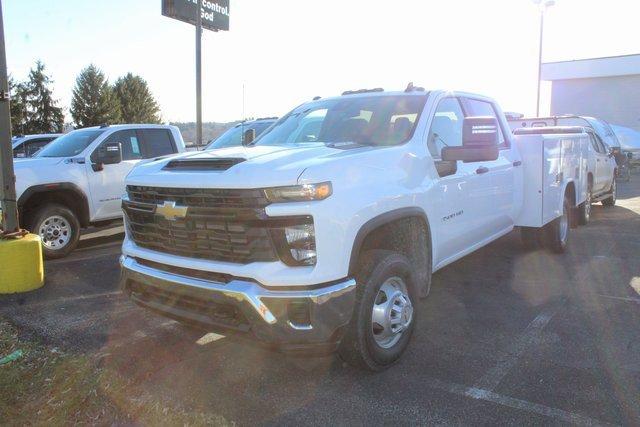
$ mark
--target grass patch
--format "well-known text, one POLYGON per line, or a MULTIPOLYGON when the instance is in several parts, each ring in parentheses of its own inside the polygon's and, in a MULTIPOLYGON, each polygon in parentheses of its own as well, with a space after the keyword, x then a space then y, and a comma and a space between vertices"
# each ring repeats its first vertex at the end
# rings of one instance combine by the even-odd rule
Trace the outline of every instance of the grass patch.
POLYGON ((121 375, 102 366, 98 358, 87 355, 71 355, 32 339, 19 338, 17 329, 4 319, 0 318, 0 358, 20 349, 24 355, 19 359, 0 366, 0 412, 3 425, 45 424, 50 425, 73 424, 121 424, 166 425, 228 425, 225 419, 216 415, 207 414, 176 407, 170 402, 161 401, 136 384, 121 375))

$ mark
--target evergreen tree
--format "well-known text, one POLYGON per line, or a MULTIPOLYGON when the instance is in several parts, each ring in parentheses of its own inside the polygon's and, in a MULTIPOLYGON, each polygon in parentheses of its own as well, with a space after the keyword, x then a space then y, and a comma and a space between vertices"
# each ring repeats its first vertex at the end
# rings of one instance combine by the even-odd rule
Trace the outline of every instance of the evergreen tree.
POLYGON ((139 76, 129 73, 123 77, 121 77, 115 82, 114 89, 120 105, 121 118, 124 123, 160 123, 159 107, 149 89, 146 81, 139 76))
POLYGON ((37 61, 35 67, 30 70, 28 81, 18 88, 18 93, 22 95, 26 107, 22 110, 26 112, 25 119, 24 134, 30 134, 43 133, 62 132, 64 118, 63 109, 57 106, 58 101, 54 99, 50 87, 53 83, 53 80, 45 74, 45 66, 41 61, 37 61))
POLYGON ((21 135, 25 133, 26 127, 26 94, 25 95, 26 89, 24 83, 16 82, 10 75, 8 81, 10 97, 10 111, 12 131, 12 135, 21 135))
POLYGON ((93 64, 91 64, 80 72, 76 80, 76 84, 73 93, 70 112, 76 127, 85 127, 106 124, 120 123, 120 108, 117 98, 113 89, 109 84, 103 72, 93 64))

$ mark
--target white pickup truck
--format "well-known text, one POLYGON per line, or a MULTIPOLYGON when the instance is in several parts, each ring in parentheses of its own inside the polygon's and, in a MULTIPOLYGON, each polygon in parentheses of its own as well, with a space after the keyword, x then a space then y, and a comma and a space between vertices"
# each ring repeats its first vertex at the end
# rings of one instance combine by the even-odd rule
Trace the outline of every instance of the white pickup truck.
POLYGON ((87 128, 76 130, 59 137, 45 147, 32 158, 14 160, 18 205, 21 222, 28 229, 41 236, 44 254, 48 258, 57 258, 65 256, 78 244, 81 228, 122 217, 121 198, 125 191, 124 177, 143 159, 151 159, 186 151, 179 129, 171 125, 135 125, 118 125, 87 128))
POLYGON ((566 249, 570 226, 587 201, 586 135, 581 128, 555 129, 556 134, 514 136, 498 105, 487 97, 459 92, 427 91, 409 86, 405 92, 356 91, 303 104, 283 117, 250 145, 183 155, 139 165, 127 178, 127 194, 123 199, 126 235, 121 258, 123 288, 134 302, 169 317, 222 333, 240 333, 284 351, 318 352, 337 350, 346 361, 373 370, 382 370, 399 358, 409 342, 416 320, 418 299, 429 294, 432 273, 521 226, 525 241, 543 241, 557 253, 566 249), (311 122, 315 133, 305 131, 304 141, 296 137, 311 122))

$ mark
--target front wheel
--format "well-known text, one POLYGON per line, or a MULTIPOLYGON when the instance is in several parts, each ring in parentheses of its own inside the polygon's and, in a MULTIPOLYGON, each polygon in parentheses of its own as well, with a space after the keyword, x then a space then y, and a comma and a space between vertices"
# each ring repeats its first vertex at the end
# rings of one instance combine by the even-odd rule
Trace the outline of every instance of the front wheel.
POLYGON ((617 186, 615 178, 612 182, 611 187, 609 194, 610 194, 608 198, 602 200, 602 204, 609 207, 613 206, 616 204, 617 196, 617 186))
POLYGON ((80 224, 76 216, 71 210, 64 206, 57 204, 49 204, 39 208, 35 213, 33 217, 32 232, 39 235, 41 239, 45 258, 50 259, 55 259, 65 257, 77 246, 80 235, 80 224))
POLYGON ((356 300, 352 318, 338 350, 341 358, 352 365, 374 371, 384 370, 398 360, 408 345, 415 325, 416 315, 414 304, 416 297, 415 275, 408 259, 402 255, 388 250, 372 250, 364 254, 360 264, 359 272, 357 276, 356 300))

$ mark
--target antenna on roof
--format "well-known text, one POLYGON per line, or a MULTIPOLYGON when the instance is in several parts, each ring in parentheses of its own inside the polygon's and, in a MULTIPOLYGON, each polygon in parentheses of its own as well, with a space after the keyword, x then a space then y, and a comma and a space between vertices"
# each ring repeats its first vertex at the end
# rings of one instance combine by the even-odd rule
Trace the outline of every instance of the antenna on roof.
POLYGON ((311 100, 315 101, 321 99, 321 97, 320 96, 316 96, 311 100))
POLYGON ((423 92, 426 90, 422 87, 420 87, 414 86, 413 82, 409 82, 404 92, 408 93, 411 92, 416 91, 423 92))

